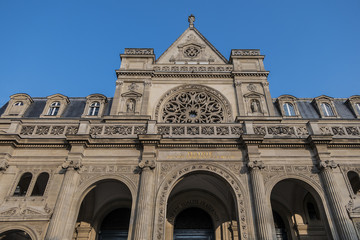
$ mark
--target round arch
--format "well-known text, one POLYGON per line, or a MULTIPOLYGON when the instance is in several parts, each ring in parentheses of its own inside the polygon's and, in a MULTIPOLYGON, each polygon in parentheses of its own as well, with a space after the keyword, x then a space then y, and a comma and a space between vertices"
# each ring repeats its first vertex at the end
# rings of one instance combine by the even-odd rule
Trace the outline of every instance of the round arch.
MULTIPOLYGON (((183 96, 191 92, 194 96, 194 98, 196 94, 197 99, 202 99, 208 104, 201 104, 204 108, 197 106, 198 107, 192 106, 195 104, 190 104, 191 101, 185 101, 191 105, 185 107, 191 112, 182 112, 180 119, 187 118, 190 122, 194 122, 191 120, 199 120, 199 123, 213 123, 228 122, 232 120, 232 112, 230 103, 224 95, 217 90, 208 86, 203 85, 189 84, 184 85, 180 85, 169 90, 164 94, 162 95, 155 108, 155 112, 154 113, 155 117, 159 122, 163 122, 162 116, 164 116, 163 111, 164 106, 172 99, 180 94, 183 96), (214 122, 210 121, 201 121, 199 117, 203 111, 206 111, 208 115, 213 115, 210 113, 215 109, 221 109, 221 114, 222 114, 220 118, 214 115, 214 119, 218 119, 214 122), (210 108, 212 111, 208 112, 206 110, 206 106, 209 104, 210 108), (205 99, 211 99, 211 101, 205 101, 205 99), (193 118, 188 116, 193 116, 193 118)), ((176 102, 173 106, 179 106, 176 102)), ((175 108, 171 109, 176 112, 175 108)), ((182 123, 176 121, 174 123, 182 123)))
MULTIPOLYGON (((123 175, 98 175, 86 180, 80 184, 79 188, 74 197, 74 204, 71 205, 71 209, 70 211, 72 215, 69 218, 71 222, 72 229, 69 229, 69 232, 72 234, 76 225, 77 220, 79 213, 81 205, 85 198, 89 193, 89 192, 95 188, 97 184, 108 181, 118 182, 122 184, 129 190, 131 197, 132 201, 131 206, 131 216, 134 216, 136 201, 135 202, 137 191, 136 193, 136 188, 134 183, 127 177, 123 175)), ((97 212, 96 217, 104 218, 106 210, 110 212, 109 206, 116 207, 112 201, 101 212, 97 212)), ((98 228, 101 223, 98 219, 95 223, 98 228)), ((129 234, 132 230, 131 228, 133 224, 130 225, 129 234)), ((133 222, 133 217, 130 218, 131 223, 133 222)))
POLYGON ((319 208, 322 219, 324 219, 324 226, 327 232, 331 232, 331 236, 336 236, 335 227, 332 223, 330 215, 330 211, 327 205, 325 194, 319 183, 312 178, 300 175, 292 174, 285 174, 276 177, 272 179, 266 184, 265 183, 266 195, 267 200, 270 204, 271 200, 271 195, 273 191, 275 186, 279 183, 286 181, 292 181, 299 185, 299 186, 303 188, 310 193, 315 200, 319 208))
POLYGON ((167 209, 167 205, 170 194, 178 182, 184 176, 195 172, 210 173, 227 183, 234 195, 235 206, 238 213, 239 229, 241 229, 241 239, 247 239, 252 237, 253 233, 248 231, 251 227, 251 220, 249 217, 251 214, 250 201, 244 199, 245 188, 241 180, 236 177, 235 174, 218 164, 212 163, 208 164, 200 163, 194 163, 190 164, 185 164, 170 171, 160 183, 156 195, 156 211, 157 215, 155 217, 154 239, 162 239, 165 234, 165 230, 167 209))
POLYGON ((32 240, 36 240, 40 239, 37 234, 34 230, 28 227, 23 225, 20 225, 15 227, 11 226, 0 227, 0 235, 8 231, 14 231, 18 230, 19 231, 23 231, 28 234, 31 239, 32 240))

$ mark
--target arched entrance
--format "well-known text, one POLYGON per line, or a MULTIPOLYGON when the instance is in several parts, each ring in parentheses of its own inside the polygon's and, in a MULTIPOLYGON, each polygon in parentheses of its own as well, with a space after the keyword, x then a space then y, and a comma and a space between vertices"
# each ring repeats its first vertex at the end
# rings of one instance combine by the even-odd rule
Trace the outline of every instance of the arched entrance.
POLYGON ((0 234, 0 240, 31 240, 31 237, 25 231, 19 230, 10 230, 0 234))
POLYGON ((188 173, 180 179, 172 190, 168 199, 167 210, 166 239, 183 240, 187 239, 216 240, 225 239, 234 240, 238 240, 240 235, 237 212, 233 190, 227 182, 217 175, 209 172, 201 171, 188 173))
POLYGON ((174 240, 196 239, 199 240, 214 240, 214 228, 211 217, 208 213, 201 209, 192 207, 193 208, 187 208, 177 215, 174 225, 174 240))
POLYGON ((314 189, 304 182, 296 179, 286 179, 277 183, 272 190, 271 195, 271 203, 273 214, 274 224, 276 236, 278 240, 303 239, 329 239, 326 229, 326 220, 324 209, 320 198, 314 189))
POLYGON ((122 182, 115 180, 102 180, 94 185, 92 189, 86 195, 82 202, 78 216, 74 234, 74 239, 105 240, 119 240, 128 239, 132 200, 131 193, 128 187, 122 182))

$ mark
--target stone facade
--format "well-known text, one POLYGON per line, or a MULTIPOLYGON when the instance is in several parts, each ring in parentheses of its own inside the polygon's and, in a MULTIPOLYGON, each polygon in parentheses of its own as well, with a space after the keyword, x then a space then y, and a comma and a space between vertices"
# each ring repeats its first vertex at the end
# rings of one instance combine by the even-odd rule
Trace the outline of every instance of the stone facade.
POLYGON ((186 239, 188 233, 195 239, 232 240, 249 239, 358 239, 360 235, 360 158, 360 96, 353 96, 348 99, 339 99, 323 96, 312 99, 303 99, 287 95, 272 99, 263 62, 264 58, 257 49, 232 49, 229 60, 223 57, 194 26, 195 16, 189 16, 189 28, 156 60, 153 49, 133 48, 125 50, 118 70, 114 98, 109 98, 98 93, 84 98, 71 98, 58 94, 43 98, 33 98, 26 94, 13 94, 8 103, 0 109, 0 237, 37 240, 106 239, 111 235, 116 239, 157 240, 186 239))

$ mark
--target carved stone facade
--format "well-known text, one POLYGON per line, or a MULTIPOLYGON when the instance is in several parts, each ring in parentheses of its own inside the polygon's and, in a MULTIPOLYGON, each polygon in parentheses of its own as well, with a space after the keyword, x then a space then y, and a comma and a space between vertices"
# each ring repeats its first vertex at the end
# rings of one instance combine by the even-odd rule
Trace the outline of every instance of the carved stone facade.
POLYGON ((121 57, 121 65, 117 72, 115 95, 111 98, 97 93, 81 98, 71 98, 58 94, 43 98, 33 98, 26 94, 12 94, 8 103, 0 109, 0 239, 9 239, 16 234, 22 239, 43 240, 127 239, 146 240, 209 239, 213 240, 268 239, 360 239, 360 96, 344 99, 322 96, 311 99, 298 98, 285 94, 275 99, 271 97, 262 55, 258 49, 233 49, 228 60, 195 28, 195 17, 190 15, 188 28, 158 59, 151 48, 126 48, 121 57))

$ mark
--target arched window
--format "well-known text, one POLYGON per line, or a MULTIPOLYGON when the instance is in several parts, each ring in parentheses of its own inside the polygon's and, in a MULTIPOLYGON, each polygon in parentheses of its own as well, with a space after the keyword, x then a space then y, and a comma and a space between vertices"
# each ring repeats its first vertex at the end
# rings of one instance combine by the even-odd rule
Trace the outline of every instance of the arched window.
POLYGON ((54 102, 51 104, 47 115, 54 116, 56 116, 57 115, 60 108, 60 102, 56 101, 57 102, 54 102))
POLYGON ((354 193, 354 194, 358 194, 360 189, 360 180, 359 175, 355 172, 353 171, 349 171, 347 174, 349 181, 351 185, 352 189, 354 193))
POLYGON ((18 184, 13 195, 16 196, 25 196, 27 192, 32 178, 32 174, 29 172, 27 172, 22 175, 18 184))
POLYGON ((287 103, 287 102, 283 104, 283 108, 284 110, 285 116, 296 116, 295 112, 294 107, 291 103, 287 103))
POLYGON ((89 110, 88 115, 91 116, 97 116, 99 112, 100 107, 100 103, 96 101, 97 102, 92 102, 89 108, 89 110))
POLYGON ((331 107, 328 103, 321 103, 321 107, 322 109, 323 115, 327 117, 334 116, 335 116, 333 111, 331 107))
POLYGON ((44 172, 40 174, 37 179, 35 185, 31 194, 31 196, 43 196, 48 182, 49 176, 50 175, 46 172, 44 172))
POLYGON ((15 103, 14 106, 23 106, 24 105, 22 101, 19 101, 15 103))

